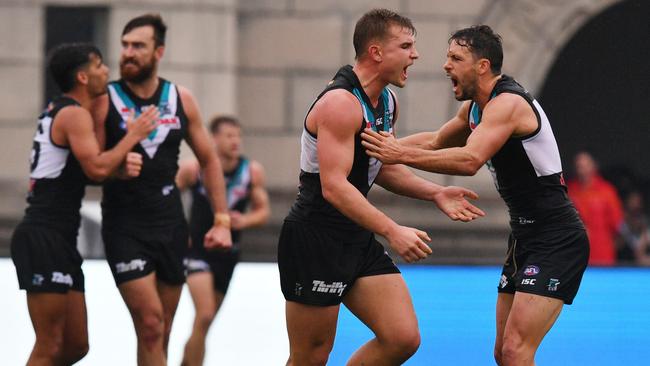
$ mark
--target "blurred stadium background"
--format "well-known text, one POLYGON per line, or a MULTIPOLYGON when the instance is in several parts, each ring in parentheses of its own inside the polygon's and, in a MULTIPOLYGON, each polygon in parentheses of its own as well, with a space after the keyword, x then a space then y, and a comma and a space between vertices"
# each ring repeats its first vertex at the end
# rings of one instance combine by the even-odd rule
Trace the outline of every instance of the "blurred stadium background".
MULTIPOLYGON (((215 113, 237 114, 243 123, 246 154, 265 165, 272 206, 271 224, 244 234, 244 260, 250 262, 274 262, 278 229, 296 193, 299 153, 299 137, 306 108, 341 64, 353 63, 352 33, 356 19, 371 7, 389 7, 412 18, 418 31, 417 46, 421 59, 411 68, 408 87, 398 91, 401 109, 398 135, 436 129, 458 108, 442 69, 449 34, 457 28, 479 23, 489 24, 504 37, 504 72, 514 76, 538 98, 551 119, 568 174, 574 153, 588 148, 600 162, 606 177, 622 189, 633 184, 650 191, 647 102, 650 94, 650 69, 644 64, 650 57, 650 3, 646 0, 374 0, 183 0, 0 0, 0 154, 0 256, 9 256, 8 240, 25 207, 29 154, 35 119, 55 90, 44 69, 46 50, 63 41, 91 41, 98 45, 116 78, 121 28, 129 18, 147 12, 160 12, 169 26, 166 51, 159 74, 194 91, 206 120, 215 113)), ((426 229, 434 240, 434 254, 426 262, 437 267, 404 267, 407 271, 423 269, 440 270, 439 265, 498 265, 503 258, 508 230, 506 209, 495 192, 488 172, 484 170, 472 178, 425 175, 440 183, 466 186, 478 192, 487 217, 471 224, 453 223, 440 215, 432 205, 390 195, 376 187, 370 199, 400 223, 426 229)), ((593 339, 580 349, 560 348, 569 353, 601 352, 610 346, 616 353, 641 357, 623 358, 613 363, 604 358, 583 364, 647 364, 650 339, 649 273, 643 270, 597 269, 587 275, 604 298, 618 301, 605 311, 578 311, 579 304, 565 311, 561 323, 573 313, 589 326, 572 330, 570 339, 593 339), (598 343, 598 339, 621 339, 632 323, 641 326, 636 334, 643 342, 598 343), (629 323, 612 323, 608 331, 599 326, 603 315, 628 317, 629 323), (635 344, 647 351, 630 352, 635 344)), ((486 333, 480 349, 490 351, 496 267, 466 267, 485 286, 451 288, 444 285, 446 277, 419 285, 409 282, 417 302, 446 297, 480 305, 486 333)), ((4 294, 0 301, 0 325, 19 312, 25 322, 1 329, 2 350, 29 349, 32 339, 23 295, 18 291, 11 261, 1 261, 4 294)), ((89 186, 82 234, 83 249, 89 258, 102 257, 98 239, 97 204, 101 192, 89 186)), ((250 297, 232 296, 230 313, 221 314, 223 320, 245 310, 250 297)), ((480 331, 469 323, 462 333, 445 326, 446 343, 480 331)), ((102 287, 119 299, 106 268, 97 268, 102 287)), ((286 343, 282 318, 276 332, 264 336, 261 341, 286 343)), ((99 311, 89 299, 89 311, 108 317, 114 312, 127 313, 122 305, 99 311)), ((259 266, 240 266, 237 276, 252 277, 259 266)), ((91 328, 91 356, 95 348, 93 332, 105 332, 104 328, 91 328)), ((192 312, 184 295, 186 315, 179 311, 179 320, 192 312)), ((439 307, 436 313, 454 312, 458 309, 439 307)), ((577 301, 581 303, 592 299, 582 292, 577 301)), ((88 275, 89 297, 95 284, 88 275)), ((423 308, 419 317, 427 318, 430 310, 423 308)), ((279 290, 271 295, 282 305, 279 290)), ((346 336, 347 328, 342 326, 338 337, 346 336)), ((265 273, 276 274, 267 263, 265 273)), ((447 353, 441 346, 434 354, 447 353)), ((451 364, 432 360, 430 364, 451 364)), ((184 147, 183 156, 191 154, 184 147)))

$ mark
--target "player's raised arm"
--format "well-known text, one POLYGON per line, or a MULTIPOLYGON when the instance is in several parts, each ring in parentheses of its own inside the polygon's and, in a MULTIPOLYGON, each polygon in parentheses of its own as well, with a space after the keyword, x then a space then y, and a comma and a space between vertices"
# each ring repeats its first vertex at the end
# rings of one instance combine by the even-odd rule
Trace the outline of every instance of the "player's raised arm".
POLYGON ((128 129, 127 134, 112 149, 102 152, 100 146, 95 137, 92 118, 89 112, 82 108, 66 108, 57 115, 55 122, 60 124, 60 129, 85 173, 91 180, 102 181, 115 171, 124 160, 128 152, 141 140, 145 138, 155 129, 159 113, 157 108, 151 107, 136 119, 131 118, 127 123, 128 129))

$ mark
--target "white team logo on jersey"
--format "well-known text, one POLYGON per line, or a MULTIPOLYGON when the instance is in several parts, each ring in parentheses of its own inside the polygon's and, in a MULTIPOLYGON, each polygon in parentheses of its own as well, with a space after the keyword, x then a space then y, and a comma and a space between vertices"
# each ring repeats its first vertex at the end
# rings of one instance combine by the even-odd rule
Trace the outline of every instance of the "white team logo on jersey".
MULTIPOLYGON (((171 130, 177 129, 181 129, 181 125, 180 118, 176 115, 177 109, 177 92, 175 86, 169 82, 168 89, 167 101, 161 101, 159 106, 160 114, 157 128, 146 138, 140 141, 140 144, 150 158, 153 159, 159 147, 165 140, 171 130)), ((125 122, 130 116, 131 111, 118 91, 119 85, 113 85, 109 84, 108 89, 113 103, 123 120, 120 125, 122 129, 126 128, 125 122)))

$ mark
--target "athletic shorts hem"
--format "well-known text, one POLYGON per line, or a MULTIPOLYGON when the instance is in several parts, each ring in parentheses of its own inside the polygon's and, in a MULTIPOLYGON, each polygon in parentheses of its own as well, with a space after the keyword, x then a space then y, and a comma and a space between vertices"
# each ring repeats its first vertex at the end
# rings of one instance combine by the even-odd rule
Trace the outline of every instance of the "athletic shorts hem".
POLYGON ((343 302, 342 297, 340 301, 332 301, 328 302, 320 301, 322 302, 315 301, 311 301, 302 297, 294 296, 287 296, 287 295, 283 293, 285 300, 291 302, 300 303, 298 304, 313 306, 322 307, 339 306, 343 302))
POLYGON ((512 292, 506 291, 502 291, 499 289, 498 293, 507 293, 514 294, 518 292, 536 295, 544 297, 552 298, 562 300, 564 304, 569 305, 573 304, 573 300, 570 301, 561 295, 554 295, 546 293, 545 294, 541 294, 534 291, 529 290, 525 290, 515 289, 515 291, 511 293, 512 292))
POLYGON ((71 291, 74 291, 79 292, 83 294, 85 293, 85 289, 67 288, 60 288, 62 289, 54 288, 44 288, 34 287, 26 288, 20 287, 20 290, 24 290, 28 293, 41 294, 51 293, 56 294, 66 294, 71 291))
MULTIPOLYGON (((118 277, 114 275, 114 279, 117 286, 119 286, 124 283, 142 278, 147 276, 150 274, 155 272, 155 268, 151 268, 144 270, 133 274, 129 276, 122 276, 118 277)), ((163 282, 167 281, 163 281, 159 278, 156 279, 159 280, 163 282)))
POLYGON ((374 271, 373 271, 366 273, 361 274, 356 278, 368 277, 381 275, 396 274, 401 274, 401 272, 397 266, 393 266, 392 268, 385 268, 374 271))
POLYGON ((207 268, 205 269, 197 269, 187 270, 186 278, 187 277, 188 277, 195 274, 202 273, 207 273, 211 274, 213 273, 211 269, 207 268))

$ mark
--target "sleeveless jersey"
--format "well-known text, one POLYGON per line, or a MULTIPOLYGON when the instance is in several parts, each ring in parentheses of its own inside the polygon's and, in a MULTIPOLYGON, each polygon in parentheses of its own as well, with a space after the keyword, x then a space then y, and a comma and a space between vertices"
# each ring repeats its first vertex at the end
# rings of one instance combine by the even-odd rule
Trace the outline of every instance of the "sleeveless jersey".
MULTIPOLYGON (((240 157, 238 164, 231 172, 225 172, 224 175, 227 192, 226 192, 229 211, 237 211, 243 214, 246 210, 250 200, 251 188, 251 176, 250 161, 244 157, 240 157)), ((213 226, 214 218, 214 214, 203 183, 202 175, 200 175, 195 185, 191 186, 192 198, 192 204, 190 214, 190 231, 193 245, 199 242, 202 247, 203 238, 209 229, 213 226)), ((231 230, 233 245, 240 243, 241 230, 231 230)))
POLYGON ((159 86, 151 98, 143 99, 134 94, 123 80, 111 82, 108 86, 110 105, 105 125, 106 137, 106 149, 113 148, 126 133, 126 121, 133 108, 139 116, 142 107, 155 104, 160 112, 158 127, 147 137, 134 147, 133 151, 140 153, 143 159, 142 171, 137 178, 125 180, 113 179, 105 183, 102 203, 104 222, 109 224, 120 223, 127 223, 139 226, 168 226, 182 220, 183 215, 179 192, 174 183, 177 170, 180 143, 187 133, 187 120, 176 85, 159 77, 159 86))
MULTIPOLYGON (((338 89, 343 89, 353 94, 359 101, 363 117, 359 122, 359 128, 354 140, 354 158, 352 167, 347 180, 366 197, 382 165, 380 161, 367 155, 361 143, 360 133, 366 128, 371 128, 376 131, 392 132, 395 106, 395 95, 387 88, 383 89, 377 106, 373 107, 351 65, 340 68, 333 79, 312 104, 307 113, 308 114, 319 99, 323 97, 327 92, 338 89)), ((317 136, 307 130, 305 118, 301 141, 301 165, 299 192, 297 198, 290 211, 287 220, 312 222, 325 225, 334 225, 338 228, 357 231, 367 231, 341 213, 323 197, 317 152, 317 136)))
POLYGON ((60 110, 69 106, 81 107, 73 98, 62 96, 52 101, 43 113, 39 116, 37 130, 34 136, 30 160, 30 186, 27 198, 28 206, 25 212, 24 223, 42 225, 56 229, 75 239, 80 223, 80 205, 85 192, 86 178, 79 163, 68 146, 57 145, 52 139, 52 128, 55 117, 60 110))
MULTIPOLYGON (((525 99, 535 113, 538 124, 537 129, 529 135, 521 137, 511 137, 486 164, 492 175, 496 188, 509 208, 510 224, 515 234, 535 231, 545 228, 549 225, 558 226, 582 227, 576 211, 568 197, 562 171, 561 161, 557 144, 549 120, 538 102, 519 84, 511 77, 503 75, 492 90, 491 99, 502 93, 510 93, 518 95, 525 99)), ((470 128, 475 129, 481 121, 482 112, 476 103, 471 102, 468 117, 470 128)))

